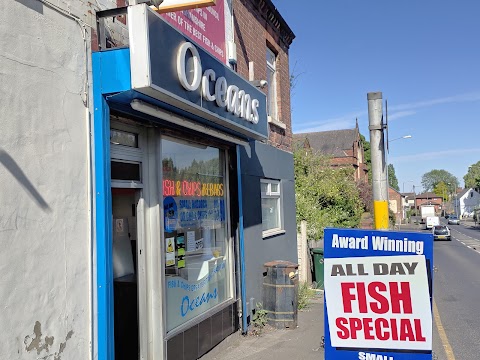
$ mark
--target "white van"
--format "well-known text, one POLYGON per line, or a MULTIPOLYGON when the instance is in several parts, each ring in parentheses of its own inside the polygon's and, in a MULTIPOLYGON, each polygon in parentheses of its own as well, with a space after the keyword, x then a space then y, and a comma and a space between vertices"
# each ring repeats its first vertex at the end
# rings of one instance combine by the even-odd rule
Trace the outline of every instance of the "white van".
POLYGON ((437 216, 428 216, 426 219, 426 229, 431 229, 435 226, 439 225, 440 224, 439 217, 437 216))

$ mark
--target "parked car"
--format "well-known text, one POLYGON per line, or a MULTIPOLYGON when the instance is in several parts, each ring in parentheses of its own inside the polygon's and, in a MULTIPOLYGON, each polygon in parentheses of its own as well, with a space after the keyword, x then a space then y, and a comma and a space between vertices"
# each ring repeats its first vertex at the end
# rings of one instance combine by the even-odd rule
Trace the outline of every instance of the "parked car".
POLYGON ((460 220, 455 216, 453 215, 448 218, 448 224, 460 225, 458 224, 460 224, 460 220))
POLYGON ((432 231, 434 239, 435 240, 446 240, 451 241, 451 237, 450 230, 448 227, 449 226, 441 225, 437 225, 433 227, 432 231))

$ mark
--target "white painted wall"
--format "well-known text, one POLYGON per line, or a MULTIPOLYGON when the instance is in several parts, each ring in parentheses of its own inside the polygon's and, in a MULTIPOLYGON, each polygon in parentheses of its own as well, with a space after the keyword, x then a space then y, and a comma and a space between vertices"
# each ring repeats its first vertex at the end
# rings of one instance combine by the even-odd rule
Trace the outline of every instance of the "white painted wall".
POLYGON ((475 208, 480 206, 480 194, 476 191, 474 189, 470 189, 459 199, 460 207, 460 214, 463 216, 473 216, 473 212, 475 208))
MULTIPOLYGON (((85 53, 81 27, 74 21, 36 0, 9 0, 0 2, 0 112, 1 130, 0 153, 0 275, 0 320, 3 330, 0 334, 0 359, 28 359, 85 360, 91 358, 91 239, 90 232, 88 120, 84 93, 86 59, 91 56, 85 53)), ((82 1, 61 1, 53 2, 75 13, 69 4, 81 5, 82 1)), ((78 15, 83 19, 86 12, 84 8, 78 15)))

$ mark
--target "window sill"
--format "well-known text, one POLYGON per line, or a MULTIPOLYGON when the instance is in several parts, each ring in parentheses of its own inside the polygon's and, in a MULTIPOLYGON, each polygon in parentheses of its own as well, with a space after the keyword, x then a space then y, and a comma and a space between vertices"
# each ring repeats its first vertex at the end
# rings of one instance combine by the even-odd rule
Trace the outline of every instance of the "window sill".
POLYGON ((263 239, 264 239, 276 236, 281 235, 286 233, 286 231, 281 229, 276 229, 272 230, 264 231, 262 234, 263 239))
POLYGON ((268 117, 268 123, 272 124, 276 126, 285 130, 286 128, 286 124, 273 118, 269 116, 268 117))

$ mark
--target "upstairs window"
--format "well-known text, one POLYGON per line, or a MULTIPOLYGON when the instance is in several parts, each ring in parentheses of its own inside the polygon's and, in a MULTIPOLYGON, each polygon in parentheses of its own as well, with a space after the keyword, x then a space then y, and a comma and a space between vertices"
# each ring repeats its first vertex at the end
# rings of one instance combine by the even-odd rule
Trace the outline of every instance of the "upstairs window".
POLYGON ((277 105, 276 67, 276 54, 271 50, 268 47, 266 51, 267 75, 268 88, 267 99, 267 113, 270 118, 274 120, 278 120, 277 105))

